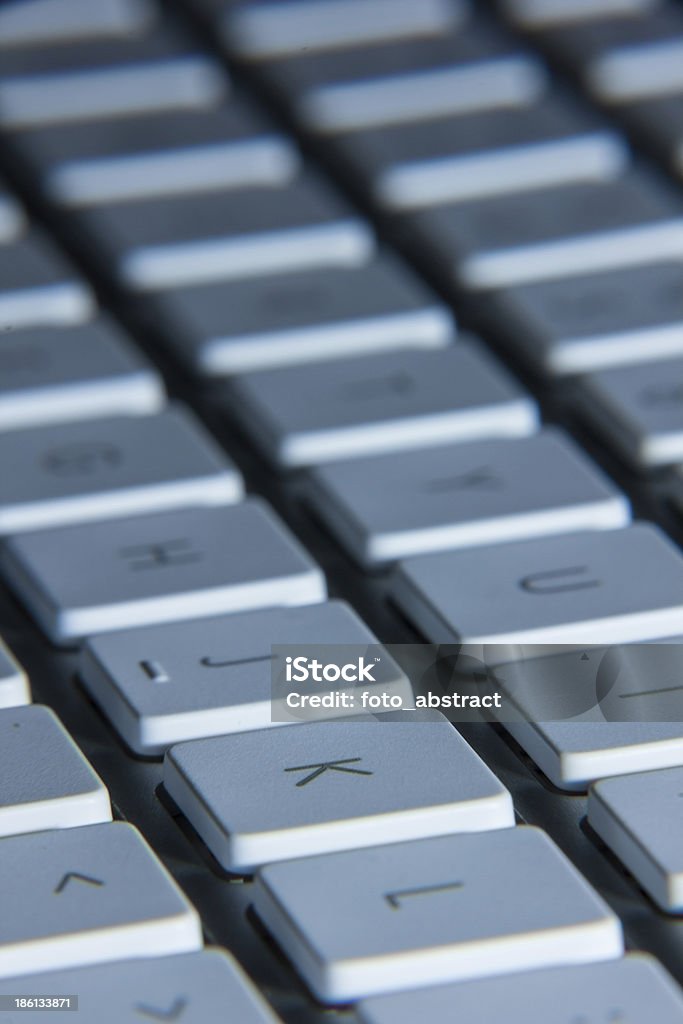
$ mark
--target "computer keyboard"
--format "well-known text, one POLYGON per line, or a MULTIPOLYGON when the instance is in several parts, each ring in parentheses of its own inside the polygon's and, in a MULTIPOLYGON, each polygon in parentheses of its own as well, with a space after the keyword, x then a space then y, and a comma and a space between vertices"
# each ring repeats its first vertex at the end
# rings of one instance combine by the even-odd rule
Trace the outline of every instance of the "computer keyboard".
POLYGON ((5 0, 0 15, 0 1024, 43 1020, 45 1011, 90 1024, 178 1021, 182 1024, 461 1024, 672 1024, 683 1021, 683 721, 679 709, 683 590, 683 4, 669 0, 5 0), (411 708, 420 679, 410 677, 410 650, 433 651, 436 673, 485 661, 514 690, 515 713, 451 722, 436 709, 391 711, 368 722, 338 709, 325 720, 277 713, 271 673, 283 651, 309 647, 373 654, 367 695, 411 708))

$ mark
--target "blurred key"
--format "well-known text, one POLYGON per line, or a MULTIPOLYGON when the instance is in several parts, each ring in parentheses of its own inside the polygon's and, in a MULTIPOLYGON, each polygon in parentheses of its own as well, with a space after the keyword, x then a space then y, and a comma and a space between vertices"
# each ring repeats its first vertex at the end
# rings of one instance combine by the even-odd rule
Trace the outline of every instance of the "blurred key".
POLYGON ((393 596, 407 616, 431 642, 501 645, 502 655, 508 644, 596 644, 631 642, 668 636, 683 631, 683 557, 676 546, 655 526, 639 523, 619 530, 589 532, 514 542, 472 550, 422 555, 401 563, 394 583, 393 596))
POLYGON ((58 43, 74 39, 133 34, 148 27, 157 14, 156 0, 59 0, 5 0, 0 13, 0 49, 15 46, 58 43))
POLYGON ((661 0, 498 0, 502 10, 515 24, 527 29, 540 30, 565 23, 570 24, 575 21, 580 23, 602 18, 646 14, 657 8, 661 0))
POLYGON ((7 539, 1 551, 3 574, 53 641, 67 645, 87 635, 119 629, 268 607, 315 603, 326 598, 324 575, 264 502, 253 499, 230 507, 167 512, 20 534, 7 539))
POLYGON ((203 941, 197 914, 136 829, 122 821, 73 829, 63 829, 6 838, 0 842, 0 902, 4 910, 0 922, 0 978, 12 978, 43 971, 139 957, 144 958, 199 949, 203 941))
POLYGON ((398 352, 385 355, 256 372, 234 378, 225 402, 267 457, 283 469, 342 459, 484 437, 525 436, 535 431, 538 422, 535 404, 495 361, 476 345, 464 343, 438 352, 398 352))
POLYGON ((109 205, 81 212, 80 220, 104 260, 126 286, 143 291, 218 280, 241 279, 280 271, 331 266, 356 266, 364 264, 374 251, 372 228, 319 180, 304 174, 287 187, 219 190, 195 195, 109 205))
POLYGON ((136 415, 159 412, 165 402, 164 384, 160 376, 137 351, 120 329, 103 317, 73 326, 34 327, 0 333, 0 432, 53 423, 120 415, 136 415))
POLYGON ((683 461, 683 359, 665 360, 644 365, 615 368, 592 374, 582 380, 581 410, 607 444, 613 447, 629 463, 637 468, 645 469, 683 461))
POLYGON ((505 828, 515 825, 510 794, 441 713, 403 711, 364 720, 319 722, 238 736, 220 736, 175 746, 168 752, 164 766, 164 786, 225 870, 246 874, 266 863, 429 836, 505 828), (400 775, 401 787, 394 785, 400 775))
POLYGON ((621 959, 597 964, 569 965, 510 976, 461 983, 378 997, 362 1001, 356 1009, 361 1024, 412 1024, 416 1021, 434 1022, 450 1020, 477 1023, 504 1019, 509 1024, 624 1024, 630 1021, 647 1021, 652 1016, 661 1024, 679 1024, 683 1017, 683 999, 678 986, 657 960, 641 954, 631 954, 621 959))
POLYGON ((46 707, 33 705, 23 708, 9 708, 0 712, 0 837, 53 829, 70 828, 110 821, 112 817, 109 796, 103 784, 54 713, 46 707))
MULTIPOLYGON (((275 726, 273 719, 273 645, 325 645, 345 653, 352 647, 376 653, 379 641, 349 606, 337 600, 298 608, 268 609, 171 625, 126 630, 90 638, 81 652, 80 676, 91 697, 99 705, 131 749, 143 755, 161 755, 171 744, 211 735, 236 733, 275 726)), ((411 705, 412 692, 405 676, 385 651, 374 674, 377 684, 363 683, 365 689, 401 696, 406 707, 411 705)))
POLYGON ((327 1003, 338 1003, 382 993, 543 967, 617 958, 623 951, 620 921, 546 835, 536 828, 520 827, 482 834, 449 836, 269 865, 257 875, 254 897, 255 909, 319 999, 327 1003))
POLYGON ((629 123, 655 150, 660 159, 664 160, 679 177, 683 177, 683 86, 681 90, 668 95, 630 104, 624 108, 623 112, 629 123))
POLYGON ((503 542, 582 529, 613 528, 627 525, 630 518, 628 502, 562 433, 548 430, 523 440, 482 441, 464 445, 443 446, 319 466, 313 472, 309 498, 322 518, 359 563, 370 566, 425 552, 503 542))
POLYGON ((12 242, 21 233, 25 226, 25 220, 23 211, 16 200, 5 190, 0 180, 0 243, 12 242))
POLYGON ((683 254, 683 205, 677 197, 644 173, 630 173, 615 181, 580 183, 514 195, 492 197, 471 202, 439 206, 413 214, 409 220, 426 251, 451 271, 462 286, 473 290, 493 288, 681 258, 683 254))
POLYGON ((515 192, 570 182, 612 180, 624 169, 629 160, 628 147, 618 135, 556 96, 525 107, 440 118, 423 122, 339 135, 333 145, 344 161, 364 180, 378 202, 387 208, 400 210, 434 206, 441 202, 470 200, 500 193, 515 192))
POLYGON ((88 206, 99 203, 235 187, 286 184, 296 172, 299 160, 294 144, 269 126, 246 106, 233 100, 227 106, 203 111, 181 111, 38 129, 18 135, 14 144, 40 175, 43 191, 53 201, 72 207, 88 206))
POLYGON ((95 309, 95 299, 90 287, 66 258, 56 249, 48 238, 38 231, 33 231, 6 247, 0 248, 0 332, 18 328, 77 324, 89 319, 95 309))
POLYGON ((31 694, 28 679, 25 672, 13 657, 8 649, 0 638, 0 709, 11 708, 31 703, 31 694))
MULTIPOLYGON (((206 949, 197 952, 132 960, 81 968, 23 976, 19 981, 10 979, 0 983, 0 996, 30 993, 36 996, 78 996, 78 1010, 82 1019, 96 1021, 100 1024, 140 1024, 145 1021, 178 1021, 182 1024, 197 1024, 224 1019, 226 1007, 235 1024, 279 1024, 274 1015, 256 988, 234 958, 224 950, 206 949)), ((44 1012, 21 1009, 21 1024, 44 1024, 44 1012)))
POLYGON ((491 328, 519 356, 523 356, 543 373, 558 376, 683 355, 683 268, 674 262, 566 277, 561 280, 517 285, 491 293, 487 300, 487 314, 491 328))
POLYGON ((240 472, 193 416, 180 406, 151 416, 103 418, 93 421, 57 424, 0 434, 0 477, 4 482, 0 504, 0 535, 62 525, 195 506, 229 505, 243 498, 244 486, 240 472))
POLYGON ((452 315, 408 268, 386 254, 359 268, 349 267, 306 270, 171 290, 161 295, 155 304, 168 343, 181 360, 199 374, 211 376, 402 349, 443 348, 451 343, 456 330, 452 315))
POLYGON ((458 25, 467 15, 465 0, 422 0, 418 5, 411 0, 322 0, 298 0, 284 4, 267 0, 254 3, 228 5, 222 23, 223 34, 229 47, 243 57, 259 59, 303 51, 329 50, 354 44, 433 35, 458 25))

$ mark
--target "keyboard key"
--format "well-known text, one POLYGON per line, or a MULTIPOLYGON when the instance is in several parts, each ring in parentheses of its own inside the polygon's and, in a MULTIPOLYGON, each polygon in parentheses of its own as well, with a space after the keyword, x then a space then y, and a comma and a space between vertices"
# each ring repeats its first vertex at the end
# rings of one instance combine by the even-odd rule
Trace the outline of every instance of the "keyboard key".
POLYGON ((95 299, 90 287, 78 274, 76 270, 45 236, 34 231, 0 250, 0 331, 24 327, 79 324, 90 318, 95 308, 95 299))
POLYGON ((367 567, 430 551, 474 546, 584 529, 613 528, 627 525, 630 519, 628 502, 562 433, 549 430, 523 440, 482 441, 464 445, 442 446, 321 466, 313 471, 310 499, 319 514, 356 560, 367 567))
POLYGON ((593 786, 588 799, 588 820, 590 825, 630 871, 661 909, 670 913, 680 913, 683 909, 683 857, 681 851, 683 836, 680 814, 680 802, 683 789, 683 766, 663 770, 632 774, 620 778, 604 779, 593 786))
POLYGON ((0 638, 0 709, 11 708, 31 703, 31 694, 28 679, 25 672, 15 660, 6 646, 0 638))
POLYGON ((164 786, 226 871, 249 873, 264 863, 457 832, 499 829, 514 825, 514 813, 509 793, 445 718, 439 712, 399 712, 365 720, 318 722, 238 736, 220 736, 172 747, 164 764, 164 786))
POLYGON ((36 327, 0 333, 0 430, 5 431, 60 422, 120 415, 150 414, 160 411, 166 401, 162 378, 142 357, 119 329, 103 317, 83 324, 67 326, 36 327))
POLYGON ((509 644, 609 644, 661 638, 683 632, 683 557, 671 541, 653 525, 638 523, 620 530, 596 531, 522 541, 472 550, 424 555, 402 562, 394 582, 394 599, 429 641, 499 645, 502 659, 509 644))
MULTIPOLYGON (((184 1024, 228 1020, 241 1024, 277 1024, 276 1018, 247 976, 229 953, 216 949, 206 949, 198 952, 140 960, 128 960, 78 969, 24 976, 19 980, 0 981, 0 996, 24 993, 40 996, 78 996, 78 1009, 83 1019, 96 1021, 100 1024, 141 1024, 143 1020, 178 1021, 184 1024)), ((21 1024, 44 1024, 44 1012, 21 1010, 21 1024)))
MULTIPOLYGON (((5 191, 0 190, 0 244, 12 241, 16 238, 23 229, 25 225, 25 221, 23 212, 16 200, 5 191)), ((0 189, 3 187, 0 181, 0 189)))
MULTIPOLYGON (((349 644, 364 650, 380 643, 349 606, 338 601, 295 608, 270 609, 141 629, 135 628, 88 639, 82 651, 79 674, 91 697, 103 710, 130 748, 142 755, 160 755, 173 743, 209 736, 269 728, 273 723, 273 645, 338 645, 346 651, 349 644)), ((412 702, 411 686, 391 657, 385 653, 375 674, 378 691, 401 696, 407 708, 412 702)))
POLYGON ((629 1021, 657 1020, 659 1024, 679 1024, 683 1017, 683 1000, 679 989, 658 961, 640 954, 631 954, 622 959, 597 964, 571 965, 531 972, 377 997, 362 1002, 356 1009, 361 1024, 412 1024, 416 1021, 457 1021, 478 1022, 504 1020, 510 1024, 623 1024, 629 1021))
POLYGON ((251 499, 234 506, 212 509, 196 509, 77 525, 17 535, 6 541, 1 553, 6 578, 53 641, 67 645, 89 634, 265 607, 316 603, 325 599, 324 575, 264 503, 251 499))
POLYGON ((673 195, 643 173, 632 173, 612 182, 582 183, 435 207, 411 215, 410 222, 428 255, 440 262, 467 289, 493 288, 677 259, 683 254, 683 206, 673 195))
POLYGON ((631 465, 644 469, 683 461, 683 358, 606 370, 588 376, 582 380, 583 397, 580 408, 605 441, 610 445, 631 465))
POLYGON ((328 266, 343 267, 363 265, 372 254, 374 243, 372 229, 321 182, 305 174, 286 188, 255 188, 217 191, 194 195, 108 205, 81 212, 79 217, 106 265, 130 288, 145 291, 218 280, 242 279, 262 274, 328 266))
POLYGON ((80 38, 91 38, 108 35, 125 35, 137 32, 149 26, 157 12, 153 0, 97 0, 97 4, 89 0, 7 0, 0 11, 0 48, 7 47, 57 43, 80 38))
POLYGON ((367 44, 376 41, 435 35, 458 24, 466 16, 467 10, 464 0, 422 0, 418 5, 410 0, 329 0, 321 4, 316 0, 301 0, 285 5, 267 0, 246 5, 228 5, 223 22, 223 31, 228 46, 241 56, 252 59, 266 58, 303 51, 329 50, 358 43, 367 44))
POLYGON ((144 958, 199 949, 203 941, 197 914, 137 831, 128 824, 117 822, 72 829, 63 829, 6 838, 0 841, 0 902, 4 908, 0 923, 0 978, 13 978, 26 974, 136 957, 144 958))
POLYGON ((194 506, 233 504, 244 496, 243 480, 237 468, 186 409, 179 407, 152 416, 116 418, 48 426, 0 434, 0 478, 6 481, 0 501, 0 535, 88 521, 194 506))
POLYGON ((255 909, 320 1000, 327 1002, 342 1002, 384 992, 538 968, 616 958, 622 953, 621 923, 543 832, 524 826, 489 833, 443 837, 269 865, 258 874, 254 894, 255 909))
POLYGON ((683 85, 679 91, 659 97, 630 104, 622 109, 629 123, 653 148, 660 159, 666 162, 679 177, 683 177, 683 85))
POLYGON ((683 355, 683 311, 680 304, 683 276, 680 265, 663 263, 569 277, 561 280, 526 284, 491 293, 486 302, 491 327, 517 354, 525 357, 541 372, 551 375, 579 373, 615 366, 683 355))
POLYGON ((463 344, 438 352, 405 352, 246 374, 231 381, 230 408, 266 455, 283 469, 335 460, 484 437, 525 436, 537 429, 536 406, 497 363, 473 344, 463 344))
POLYGON ((108 794, 103 784, 52 711, 45 707, 33 705, 0 711, 0 837, 17 834, 88 825, 112 820, 112 813, 108 794))
POLYGON ((187 365, 199 374, 211 376, 401 349, 441 348, 451 343, 456 332, 452 314, 406 267, 386 255, 362 267, 321 268, 171 290, 161 295, 155 303, 168 344, 187 365))
POLYGON ((628 148, 620 137, 557 96, 549 96, 530 106, 431 119, 423 122, 343 134, 334 139, 335 152, 367 183, 376 201, 390 210, 418 209, 445 202, 471 200, 506 192, 518 192, 571 182, 610 180, 623 171, 629 159, 628 148))
POLYGON ((222 188, 286 184, 294 175, 300 162, 293 143, 277 133, 245 105, 233 100, 226 106, 208 110, 167 112, 100 122, 53 126, 20 133, 14 141, 22 156, 34 166, 41 178, 42 188, 48 199, 67 206, 77 207, 122 200, 186 193, 222 188))
POLYGON ((519 26, 528 29, 542 29, 573 21, 589 23, 594 19, 624 15, 640 15, 656 8, 661 0, 499 0, 500 5, 507 16, 519 26))

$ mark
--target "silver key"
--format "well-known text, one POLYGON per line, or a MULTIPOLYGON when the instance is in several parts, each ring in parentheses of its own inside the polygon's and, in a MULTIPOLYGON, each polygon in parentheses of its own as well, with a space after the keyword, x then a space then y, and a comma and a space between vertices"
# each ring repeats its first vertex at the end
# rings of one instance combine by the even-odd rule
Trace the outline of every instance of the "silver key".
POLYGON ((71 420, 94 419, 115 415, 139 415, 159 412, 166 401, 162 378, 138 353, 120 329, 102 317, 80 325, 27 328, 0 333, 0 431, 7 431, 71 420))
POLYGON ((78 324, 90 318, 95 308, 95 298, 89 285, 44 236, 37 232, 33 232, 0 250, 0 332, 15 328, 78 324))
POLYGON ((15 834, 75 827, 110 821, 112 817, 109 796, 102 782, 52 711, 46 707, 33 705, 0 711, 0 838, 15 834))
POLYGON ((267 1, 252 4, 228 6, 222 28, 228 45, 242 56, 253 59, 269 58, 302 51, 330 50, 353 44, 437 34, 456 25, 467 15, 465 0, 422 0, 418 5, 410 0, 330 0, 322 4, 315 0, 301 0, 285 5, 267 1))
POLYGON ((501 645, 502 657, 508 644, 589 644, 624 643, 669 636, 680 632, 683 624, 683 557, 671 541, 656 527, 638 523, 620 530, 598 531, 522 541, 476 549, 419 556, 401 563, 394 584, 394 599, 430 641, 501 645))
POLYGON ((679 1024, 683 1019, 683 999, 679 988, 657 960, 640 954, 631 954, 621 959, 597 964, 571 965, 514 975, 475 981, 378 997, 361 1002, 355 1010, 362 1024, 412 1024, 416 1021, 464 1021, 473 1024, 503 1020, 511 1024, 624 1024, 655 1019, 661 1024, 679 1024))
POLYGON ((0 190, 0 243, 12 241, 18 236, 25 226, 25 219, 23 211, 16 200, 6 192, 0 190))
POLYGON ((108 205, 80 213, 84 226, 125 285, 145 291, 218 280, 241 279, 274 272, 328 266, 357 266, 366 263, 374 248, 373 230, 320 181, 304 174, 286 188, 257 188, 217 191, 196 195, 108 205))
POLYGON ((442 714, 431 712, 399 712, 374 719, 313 723, 274 730, 199 740, 171 748, 164 765, 164 786, 226 871, 249 873, 262 864, 294 858, 445 834, 496 829, 515 825, 511 796, 442 714))
POLYGON ((50 200, 72 207, 125 200, 237 187, 286 184, 294 175, 300 160, 293 143, 280 135, 245 105, 233 99, 228 105, 214 109, 155 114, 101 122, 48 127, 18 134, 13 141, 22 156, 38 170, 44 192, 50 200))
POLYGON ((590 375, 582 380, 583 398, 581 407, 584 414, 608 443, 612 445, 626 461, 638 468, 648 468, 683 461, 683 359, 665 360, 644 365, 615 368, 590 375))
POLYGON ((117 418, 47 426, 0 434, 0 478, 6 481, 0 501, 0 535, 74 523, 195 506, 233 504, 245 495, 241 474, 189 412, 180 406, 154 416, 117 418))
POLYGON ((1 554, 5 576, 54 642, 69 644, 84 636, 129 627, 196 618, 263 607, 307 604, 325 600, 325 577, 264 502, 251 500, 230 507, 181 511, 93 523, 17 535, 7 540, 1 554))
POLYGON ((625 775, 621 778, 604 779, 593 786, 588 799, 588 820, 590 825, 636 878, 638 882, 665 912, 680 913, 683 908, 683 858, 681 854, 683 835, 680 813, 680 805, 683 789, 683 766, 664 770, 625 775))
POLYGON ((135 957, 143 958, 200 949, 203 940, 198 915, 134 827, 116 822, 73 829, 61 829, 7 838, 0 841, 0 902, 4 910, 0 922, 0 979, 45 971, 135 957))
MULTIPOLYGON (((88 639, 82 651, 79 675, 92 698, 103 710, 130 748, 143 755, 161 755, 171 744, 218 734, 236 733, 275 726, 273 711, 273 645, 351 645, 364 649, 380 643, 349 606, 338 601, 295 608, 270 609, 145 629, 135 628, 88 639)), ((412 691, 405 676, 388 654, 383 654, 376 689, 401 696, 406 708, 411 704, 412 691)))
POLYGON ((81 38, 91 38, 103 35, 124 35, 137 32, 149 26, 156 14, 155 0, 97 0, 97 4, 89 0, 14 0, 8 0, 0 11, 0 48, 7 47, 54 43, 81 38))
POLYGON ((660 0, 499 0, 506 15, 516 24, 527 29, 545 29, 562 23, 581 22, 615 16, 647 13, 659 4, 660 0))
POLYGON ((500 290, 491 294, 487 301, 488 315, 492 326, 516 352, 524 356, 543 373, 558 375, 587 372, 613 366, 683 355, 683 273, 679 264, 660 264, 568 277, 562 280, 533 283, 500 290))
POLYGON ((452 342, 455 330, 452 314, 400 262, 384 256, 360 268, 313 269, 173 290, 161 295, 156 303, 169 346, 197 373, 212 376, 406 348, 441 348, 452 342))
POLYGON ((523 440, 482 441, 464 445, 442 446, 321 466, 313 471, 310 498, 320 515, 356 560, 367 567, 430 551, 474 546, 584 529, 613 528, 627 525, 630 519, 629 503, 562 433, 549 430, 523 440))
POLYGON ((681 258, 683 254, 683 207, 675 198, 643 173, 632 173, 612 182, 583 183, 438 207, 411 215, 411 223, 429 253, 451 271, 462 286, 472 290, 493 288, 681 258))
POLYGON ((257 875, 254 897, 256 911, 322 1002, 343 1002, 376 994, 541 967, 614 958, 622 953, 621 925, 616 917, 545 834, 536 829, 523 826, 489 833, 443 837, 269 865, 257 875))
POLYGON ((31 693, 27 676, 25 672, 13 657, 1 638, 0 641, 0 709, 11 708, 31 703, 31 693))
MULTIPOLYGON (((278 1024, 278 1020, 234 958, 224 950, 206 949, 198 952, 138 960, 129 960, 83 968, 23 976, 18 980, 11 979, 0 983, 0 997, 24 993, 36 996, 78 996, 78 1010, 82 1019, 103 1024, 142 1024, 146 1021, 178 1021, 182 1024, 206 1024, 211 1021, 231 1020, 240 1024, 278 1024)), ((44 1011, 21 1009, 21 1024, 44 1024, 44 1011)))
POLYGON ((244 427, 272 461, 287 468, 456 441, 485 437, 526 436, 537 428, 536 406, 497 363, 475 345, 461 343, 444 351, 419 353, 405 352, 245 374, 231 383, 236 412, 244 427))
POLYGON ((335 139, 335 148, 348 165, 367 182, 377 202, 391 210, 420 209, 442 203, 477 199, 502 193, 519 192, 573 182, 611 180, 624 170, 630 157, 624 140, 553 95, 528 106, 431 119, 423 122, 344 134, 335 139))

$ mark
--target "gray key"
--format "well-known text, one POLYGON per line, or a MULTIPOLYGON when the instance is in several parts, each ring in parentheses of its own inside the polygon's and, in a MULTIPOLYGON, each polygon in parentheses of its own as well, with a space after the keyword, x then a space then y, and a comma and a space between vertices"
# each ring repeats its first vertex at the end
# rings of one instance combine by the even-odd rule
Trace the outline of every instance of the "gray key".
POLYGON ((102 122, 54 126, 21 133, 15 137, 14 143, 25 159, 33 164, 41 177, 43 190, 50 200, 72 207, 88 206, 98 203, 224 188, 284 184, 294 176, 300 161, 293 143, 279 134, 247 106, 233 99, 228 105, 216 109, 168 112, 102 122))
POLYGON ((99 0, 95 3, 90 0, 14 0, 7 0, 0 11, 0 48, 60 42, 81 38, 90 38, 102 35, 124 35, 137 32, 148 26, 156 15, 155 0, 99 0))
POLYGON ((615 181, 583 183, 442 206, 411 215, 410 222, 429 254, 453 274, 463 287, 470 289, 498 288, 517 284, 682 258, 683 252, 683 205, 657 182, 642 173, 633 172, 615 181))
POLYGON ((196 373, 211 376, 401 349, 440 348, 450 344, 456 331, 452 315, 409 269, 390 257, 383 256, 362 267, 322 268, 171 290, 159 297, 155 304, 169 345, 196 373))
POLYGON ((508 644, 566 644, 617 643, 660 638, 680 632, 683 621, 683 556, 660 530, 648 524, 637 524, 623 529, 535 539, 476 549, 419 556, 401 563, 394 584, 394 598, 429 641, 500 645, 502 652, 508 644))
MULTIPOLYGON (((273 645, 334 645, 345 649, 349 644, 366 650, 379 642, 349 606, 338 601, 296 608, 269 609, 145 629, 135 628, 89 639, 82 650, 79 675, 88 691, 132 750, 143 755, 161 755, 171 744, 207 736, 263 729, 278 723, 273 721, 273 645)), ((401 696, 406 707, 410 706, 412 693, 406 678, 387 653, 381 661, 382 675, 377 677, 377 690, 401 696)))
POLYGON ((533 283, 500 290, 491 294, 486 302, 490 324, 515 352, 524 356, 541 372, 553 375, 580 373, 625 364, 683 355, 683 271, 678 264, 663 263, 569 277, 562 280, 533 283))
POLYGON ((544 29, 555 25, 575 21, 582 22, 605 17, 646 13, 657 7, 661 0, 500 0, 503 11, 515 23, 521 27, 529 29, 544 29))
POLYGON ((374 248, 373 230, 319 180, 304 174, 286 188, 252 188, 241 190, 224 190, 201 194, 108 205, 82 212, 79 217, 105 259, 126 286, 144 291, 217 280, 241 279, 262 274, 324 266, 357 266, 366 262, 374 248))
POLYGON ((119 821, 73 829, 61 829, 4 839, 0 844, 0 902, 4 910, 0 922, 0 978, 13 978, 26 974, 109 961, 185 952, 202 947, 201 928, 197 914, 135 828, 119 821))
POLYGON ((141 356, 118 327, 101 317, 83 324, 71 326, 34 327, 0 333, 0 431, 14 430, 68 420, 91 419, 115 415, 136 415, 159 412, 165 403, 165 391, 161 376, 141 356))
POLYGON ((627 525, 630 519, 629 503, 562 433, 548 430, 524 440, 481 441, 465 445, 448 445, 321 466, 313 471, 309 498, 320 515, 356 560, 367 567, 430 551, 497 543, 582 529, 614 528, 627 525))
POLYGON ((59 424, 0 434, 0 479, 5 481, 0 499, 0 535, 76 523, 195 506, 229 505, 242 499, 245 487, 238 469, 188 411, 179 407, 152 416, 108 418, 90 422, 59 424))
POLYGON ((16 200, 6 192, 2 190, 2 182, 0 182, 0 243, 5 243, 14 240, 25 227, 25 219, 23 211, 16 200))
POLYGON ((661 1024, 679 1024, 683 1019, 683 999, 679 988, 657 960, 640 954, 631 954, 622 959, 597 964, 569 965, 511 976, 461 983, 365 1000, 355 1009, 362 1024, 412 1024, 416 1021, 466 1021, 471 1024, 503 1020, 511 1024, 624 1024, 655 1019, 661 1024))
POLYGON ((231 507, 170 512, 40 531, 14 536, 6 541, 1 553, 5 576, 54 642, 69 644, 84 636, 129 627, 196 618, 263 607, 307 604, 325 600, 324 575, 264 503, 251 499, 231 507))
MULTIPOLYGON (((20 980, 0 981, 0 997, 24 993, 36 996, 78 996, 78 1010, 82 1019, 103 1024, 142 1024, 146 1021, 178 1021, 182 1024, 204 1024, 208 1022, 231 1021, 241 1024, 278 1024, 275 1016, 235 959, 224 950, 206 949, 198 952, 140 960, 129 960, 77 969, 23 976, 20 980)), ((21 1009, 21 1024, 45 1024, 45 1012, 21 1009)))
POLYGON ((515 825, 511 796, 444 716, 437 712, 399 712, 370 719, 313 723, 238 736, 218 736, 172 747, 164 764, 164 786, 224 869, 237 873, 250 873, 260 865, 295 858, 432 836, 503 828, 515 825))
POLYGON ((343 1002, 380 993, 562 964, 617 958, 623 949, 620 922, 543 832, 523 826, 485 834, 457 835, 269 865, 258 874, 253 898, 257 912, 320 1000, 327 1002, 343 1002))
POLYGON ((46 707, 33 705, 0 711, 0 838, 15 834, 76 827, 110 821, 112 816, 109 796, 103 784, 52 711, 46 707))
POLYGON ((23 327, 79 324, 88 319, 94 313, 95 299, 89 284, 80 277, 68 260, 40 232, 34 231, 0 250, 0 332, 23 327))
POLYGON ((683 766, 602 780, 593 786, 588 799, 588 821, 591 826, 635 877, 637 881, 663 910, 673 914, 683 911, 683 858, 681 853, 683 836, 680 807, 683 789, 683 766))
POLYGON ((683 177, 683 104, 681 100, 683 85, 680 90, 670 95, 629 104, 624 110, 629 122, 657 150, 660 157, 669 163, 679 177, 683 177))
POLYGON ((27 676, 25 672, 13 657, 0 638, 0 709, 11 708, 31 703, 31 694, 27 676))
POLYGON ((555 95, 528 106, 433 119, 423 122, 344 134, 334 140, 335 149, 352 169, 367 181, 377 202, 392 210, 418 209, 445 202, 471 200, 501 193, 516 192, 573 182, 610 180, 624 170, 629 158, 627 144, 618 136, 555 95))
POLYGON ((285 5, 267 0, 247 5, 229 5, 224 17, 223 32, 229 46, 243 57, 258 59, 303 51, 327 50, 352 44, 436 34, 456 25, 467 15, 465 0, 422 0, 418 5, 411 0, 328 0, 322 4, 317 0, 301 0, 285 5))
POLYGON ((272 461, 287 468, 456 441, 487 437, 524 436, 534 432, 538 423, 535 405, 498 364, 474 344, 460 344, 439 352, 405 352, 260 372, 234 378, 229 407, 239 416, 244 427, 272 461))
POLYGON ((683 461, 683 358, 675 360, 665 360, 644 365, 615 368, 590 375, 583 379, 581 407, 583 413, 603 437, 628 462, 637 468, 648 468, 683 461))

